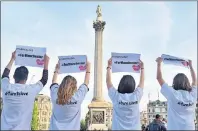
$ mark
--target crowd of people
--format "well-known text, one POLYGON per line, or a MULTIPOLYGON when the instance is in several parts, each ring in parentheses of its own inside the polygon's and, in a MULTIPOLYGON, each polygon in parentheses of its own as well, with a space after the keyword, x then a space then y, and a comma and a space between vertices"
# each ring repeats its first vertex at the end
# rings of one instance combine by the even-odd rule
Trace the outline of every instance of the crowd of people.
MULTIPOLYGON (((15 83, 10 83, 9 74, 16 57, 16 53, 14 51, 11 58, 2 75, 1 86, 2 95, 4 104, 1 116, 1 130, 31 130, 31 124, 33 108, 35 98, 47 83, 48 79, 48 71, 49 57, 45 54, 44 61, 44 65, 43 74, 40 80, 34 84, 26 84, 29 72, 25 66, 21 66, 16 69, 13 76, 15 83)), ((188 62, 192 79, 192 83, 190 84, 189 80, 185 74, 179 73, 174 77, 172 86, 170 87, 165 81, 162 76, 161 65, 162 67, 162 58, 160 57, 156 59, 157 67, 157 80, 160 85, 162 95, 168 100, 168 117, 167 126, 161 122, 159 115, 156 115, 156 119, 149 125, 144 130, 162 130, 195 130, 194 122, 195 108, 197 101, 197 79, 190 59, 188 62), (156 127, 160 124, 160 128, 156 127)), ((80 130, 81 105, 85 97, 89 90, 88 85, 89 85, 91 64, 87 61, 84 82, 78 89, 77 86, 77 81, 74 77, 69 75, 65 76, 60 84, 57 82, 60 68, 59 62, 57 62, 51 83, 50 89, 50 93, 53 106, 49 130, 80 130)), ((140 81, 136 86, 136 81, 132 75, 124 75, 121 79, 117 90, 113 85, 111 77, 112 59, 109 59, 108 62, 106 76, 106 81, 108 94, 113 104, 113 109, 112 130, 141 130, 140 116, 139 109, 139 104, 143 95, 144 83, 144 63, 140 60, 139 62, 141 71, 140 72, 140 81)))

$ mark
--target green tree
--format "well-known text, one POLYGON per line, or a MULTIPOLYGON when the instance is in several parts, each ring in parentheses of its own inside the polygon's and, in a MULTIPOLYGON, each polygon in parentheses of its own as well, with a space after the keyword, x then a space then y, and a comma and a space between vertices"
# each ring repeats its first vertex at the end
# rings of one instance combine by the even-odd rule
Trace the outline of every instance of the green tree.
POLYGON ((198 125, 198 102, 196 105, 196 122, 198 125))
POLYGON ((34 103, 34 107, 32 117, 31 126, 31 130, 39 130, 39 126, 38 113, 38 106, 36 100, 34 103))
POLYGON ((82 131, 86 131, 86 123, 84 119, 82 119, 80 123, 80 130, 82 131))

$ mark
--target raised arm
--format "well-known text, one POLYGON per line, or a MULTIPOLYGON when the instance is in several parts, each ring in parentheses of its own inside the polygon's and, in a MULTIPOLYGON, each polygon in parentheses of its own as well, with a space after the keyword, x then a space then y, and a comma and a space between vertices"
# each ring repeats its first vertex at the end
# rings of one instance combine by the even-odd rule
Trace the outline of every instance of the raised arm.
POLYGON ((162 77, 161 67, 162 59, 163 58, 159 57, 156 59, 157 65, 157 79, 160 85, 162 86, 165 82, 163 78, 162 77))
POLYGON ((107 87, 108 89, 112 87, 113 85, 111 79, 111 70, 112 64, 112 60, 111 57, 108 61, 107 71, 106 76, 106 81, 107 87))
POLYGON ((15 50, 12 54, 12 56, 8 64, 4 70, 3 75, 2 73, 2 78, 6 78, 5 77, 9 78, 9 74, 12 66, 15 60, 16 56, 16 52, 15 50))
POLYGON ((91 66, 90 62, 87 61, 86 67, 86 71, 84 80, 84 84, 81 85, 78 90, 75 94, 74 98, 80 102, 81 103, 82 103, 86 95, 89 90, 88 83, 89 85, 90 77, 90 72, 91 66))
POLYGON ((87 61, 86 70, 84 81, 84 84, 88 86, 90 78, 90 72, 91 66, 90 62, 87 61))
POLYGON ((144 70, 144 64, 140 59, 140 66, 141 70, 140 77, 140 81, 138 87, 144 88, 142 87, 144 87, 144 75, 145 77, 144 70))
POLYGON ((43 74, 41 80, 40 80, 43 85, 44 86, 45 86, 48 80, 48 70, 49 58, 46 54, 44 57, 44 65, 43 74))
POLYGON ((58 79, 57 81, 58 77, 58 75, 60 67, 60 63, 58 61, 58 65, 57 63, 55 69, 54 74, 52 80, 52 84, 58 83, 58 79))
POLYGON ((192 79, 192 86, 197 86, 197 80, 195 72, 192 65, 192 61, 190 59, 189 61, 189 65, 192 79))

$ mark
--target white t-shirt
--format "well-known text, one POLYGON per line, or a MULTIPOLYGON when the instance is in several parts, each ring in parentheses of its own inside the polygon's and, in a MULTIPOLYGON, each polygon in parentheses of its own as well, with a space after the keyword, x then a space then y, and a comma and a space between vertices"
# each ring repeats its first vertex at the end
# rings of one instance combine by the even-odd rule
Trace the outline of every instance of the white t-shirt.
POLYGON ((57 94, 59 86, 58 84, 55 84, 51 86, 51 94, 52 104, 53 106, 51 119, 50 124, 50 130, 80 130, 80 123, 81 111, 81 107, 82 101, 83 101, 85 96, 88 91, 88 87, 85 85, 84 84, 80 86, 76 93, 74 94, 70 100, 70 102, 69 104, 61 105, 56 104, 57 96, 57 94))
POLYGON ((133 93, 129 93, 123 94, 119 93, 114 87, 112 87, 108 89, 108 93, 111 100, 113 104, 113 109, 112 130, 141 130, 140 116, 139 107, 139 103, 143 94, 143 88, 137 87, 133 93))
POLYGON ((31 125, 32 115, 34 103, 35 98, 40 91, 42 90, 43 86, 43 85, 40 81, 35 84, 28 85, 24 84, 11 84, 8 78, 6 77, 1 80, 1 86, 3 101, 3 108, 1 116, 1 130, 31 130, 31 125))
POLYGON ((167 100, 168 102, 168 118, 167 129, 170 130, 195 130, 194 122, 195 114, 195 110, 197 99, 197 89, 196 87, 192 87, 192 91, 190 92, 182 90, 174 90, 174 88, 172 87, 170 87, 165 83, 162 85, 161 92, 167 100))

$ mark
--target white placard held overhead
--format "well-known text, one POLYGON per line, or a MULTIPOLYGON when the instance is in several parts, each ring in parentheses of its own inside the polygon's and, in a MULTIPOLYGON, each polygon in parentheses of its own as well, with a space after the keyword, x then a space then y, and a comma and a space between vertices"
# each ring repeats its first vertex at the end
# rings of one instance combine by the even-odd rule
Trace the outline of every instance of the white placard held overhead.
POLYGON ((140 54, 128 53, 112 53, 112 71, 113 73, 118 72, 129 72, 140 73, 140 65, 139 61, 140 57, 140 54))
POLYGON ((71 56, 59 56, 60 68, 59 74, 68 73, 74 73, 85 72, 86 70, 86 65, 87 59, 86 55, 73 55, 71 56))
POLYGON ((177 57, 164 54, 162 54, 161 57, 163 59, 163 63, 165 64, 169 64, 173 65, 180 66, 188 68, 188 64, 189 66, 188 61, 188 60, 181 58, 177 57))
POLYGON ((46 53, 46 48, 36 47, 27 46, 23 46, 17 45, 16 48, 16 56, 15 65, 28 66, 35 67, 39 67, 43 68, 44 66, 44 56, 46 53))

